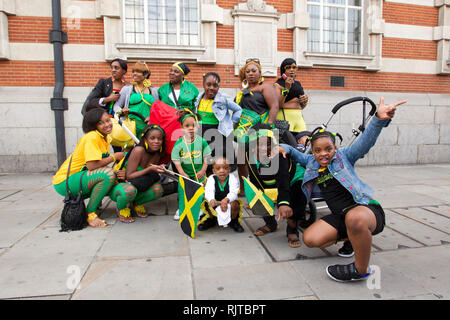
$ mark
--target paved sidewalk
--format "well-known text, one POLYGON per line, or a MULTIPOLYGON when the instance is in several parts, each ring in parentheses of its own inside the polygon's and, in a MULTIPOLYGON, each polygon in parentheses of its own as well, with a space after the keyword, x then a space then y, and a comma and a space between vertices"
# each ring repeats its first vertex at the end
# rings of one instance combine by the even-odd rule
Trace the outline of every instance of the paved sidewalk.
MULTIPOLYGON (((386 230, 374 237, 371 264, 376 272, 368 281, 343 284, 329 279, 325 272, 326 265, 337 263, 349 263, 353 260, 336 256, 340 244, 324 249, 312 249, 305 246, 296 249, 288 248, 284 222, 278 232, 257 239, 251 232, 263 224, 263 220, 246 211, 243 225, 246 232, 238 234, 227 228, 219 228, 197 233, 197 239, 191 239, 184 235, 172 217, 177 207, 176 194, 145 206, 153 215, 130 224, 119 223, 112 203, 105 199, 106 208, 101 216, 110 224, 104 229, 85 228, 81 232, 59 233, 59 219, 63 199, 55 192, 51 183, 51 174, 0 174, 0 299, 191 299, 195 300, 236 299, 242 300, 283 299, 450 299, 450 163, 433 165, 406 166, 358 167, 357 171, 360 177, 375 189, 375 197, 384 207, 387 220, 386 230)), ((327 209, 320 209, 319 215, 328 214, 327 209)))

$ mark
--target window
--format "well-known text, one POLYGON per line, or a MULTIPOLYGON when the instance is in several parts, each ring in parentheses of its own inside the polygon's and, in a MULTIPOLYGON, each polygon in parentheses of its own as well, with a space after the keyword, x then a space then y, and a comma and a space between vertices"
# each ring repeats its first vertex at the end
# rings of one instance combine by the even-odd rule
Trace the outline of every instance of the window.
POLYGON ((342 54, 362 54, 363 49, 362 38, 362 18, 363 0, 308 0, 307 4, 307 8, 310 18, 310 25, 307 35, 307 47, 309 52, 333 53, 342 54))
POLYGON ((199 7, 199 0, 124 0, 124 38, 126 43, 161 45, 196 46, 200 45, 200 30, 199 7))

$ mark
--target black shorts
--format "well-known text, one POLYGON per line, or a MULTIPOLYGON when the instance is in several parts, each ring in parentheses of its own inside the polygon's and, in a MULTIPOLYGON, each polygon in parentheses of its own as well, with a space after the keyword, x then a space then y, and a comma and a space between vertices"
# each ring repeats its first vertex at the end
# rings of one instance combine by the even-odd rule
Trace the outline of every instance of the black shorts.
MULTIPOLYGON (((338 236, 337 241, 343 240, 348 238, 347 230, 345 222, 345 215, 349 210, 345 211, 347 212, 341 214, 333 213, 330 214, 321 218, 323 220, 334 228, 338 231, 338 236)), ((361 205, 370 209, 374 213, 376 220, 376 227, 372 234, 375 235, 382 232, 384 228, 385 222, 385 215, 384 211, 380 205, 374 204, 370 204, 368 205, 361 205)))

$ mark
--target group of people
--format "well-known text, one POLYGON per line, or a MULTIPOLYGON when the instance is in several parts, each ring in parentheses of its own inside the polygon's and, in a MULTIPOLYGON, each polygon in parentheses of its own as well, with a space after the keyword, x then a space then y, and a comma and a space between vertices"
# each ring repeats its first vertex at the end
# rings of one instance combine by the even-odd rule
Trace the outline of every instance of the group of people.
MULTIPOLYGON (((330 214, 315 222, 303 232, 303 242, 309 247, 324 247, 344 239, 355 255, 355 262, 349 265, 327 266, 327 274, 335 280, 344 281, 363 279, 370 273, 368 267, 372 235, 383 231, 385 218, 381 205, 372 198, 373 190, 358 178, 354 170, 354 163, 367 153, 374 144, 382 128, 388 125, 397 107, 405 101, 387 105, 381 99, 376 115, 359 139, 350 148, 336 149, 334 134, 324 131, 312 135, 307 130, 301 113, 309 101, 296 77, 297 65, 294 59, 285 59, 280 66, 280 77, 274 84, 264 80, 259 59, 248 59, 238 74, 243 86, 234 99, 219 91, 221 80, 219 74, 211 71, 203 75, 203 89, 201 93, 186 77, 190 71, 187 65, 181 62, 174 63, 169 70, 169 82, 156 89, 150 82, 151 71, 145 62, 139 61, 133 65, 131 84, 125 81, 124 76, 127 72, 127 63, 119 58, 111 62, 111 78, 100 79, 82 107, 84 133, 73 153, 61 166, 53 178, 54 189, 63 196, 67 195, 66 185, 73 194, 81 193, 87 199, 88 224, 93 227, 102 227, 107 225, 97 214, 103 198, 108 196, 116 203, 119 220, 124 223, 133 223, 136 217, 146 218, 147 214, 144 204, 162 197, 165 193, 160 174, 166 171, 168 164, 162 162, 167 152, 167 134, 160 124, 149 123, 152 106, 158 100, 176 110, 182 133, 170 152, 171 171, 205 185, 205 201, 198 227, 201 232, 217 225, 230 227, 237 232, 244 232, 241 222, 245 178, 270 198, 278 209, 278 214, 264 216, 265 225, 253 232, 258 237, 277 230, 280 219, 287 219, 286 233, 289 246, 295 248, 301 245, 298 226, 299 221, 305 218, 305 206, 311 199, 312 189, 318 186, 330 210, 330 214), (110 146, 114 114, 119 111, 135 121, 135 133, 139 143, 131 147, 110 146), (281 144, 275 130, 276 120, 286 120, 289 124, 289 131, 295 135, 298 145, 281 144), (307 144, 311 145, 312 154, 303 153, 307 144), (239 178, 230 173, 237 167, 239 178)), ((173 219, 179 219, 178 210, 173 219)))

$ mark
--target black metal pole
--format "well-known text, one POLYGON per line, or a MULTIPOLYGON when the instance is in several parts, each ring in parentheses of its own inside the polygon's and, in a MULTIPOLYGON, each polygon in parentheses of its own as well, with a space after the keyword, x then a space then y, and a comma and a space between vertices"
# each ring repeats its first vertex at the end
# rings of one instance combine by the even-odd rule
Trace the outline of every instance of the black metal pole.
POLYGON ((55 85, 53 93, 53 96, 50 101, 51 108, 54 112, 55 118, 55 130, 56 138, 57 156, 58 168, 63 163, 66 158, 65 131, 64 118, 64 111, 68 109, 68 102, 66 98, 63 98, 64 82, 64 71, 63 50, 62 45, 67 42, 67 34, 62 31, 61 12, 61 4, 60 0, 52 0, 52 30, 50 30, 50 41, 53 45, 54 53, 54 69, 55 85))

